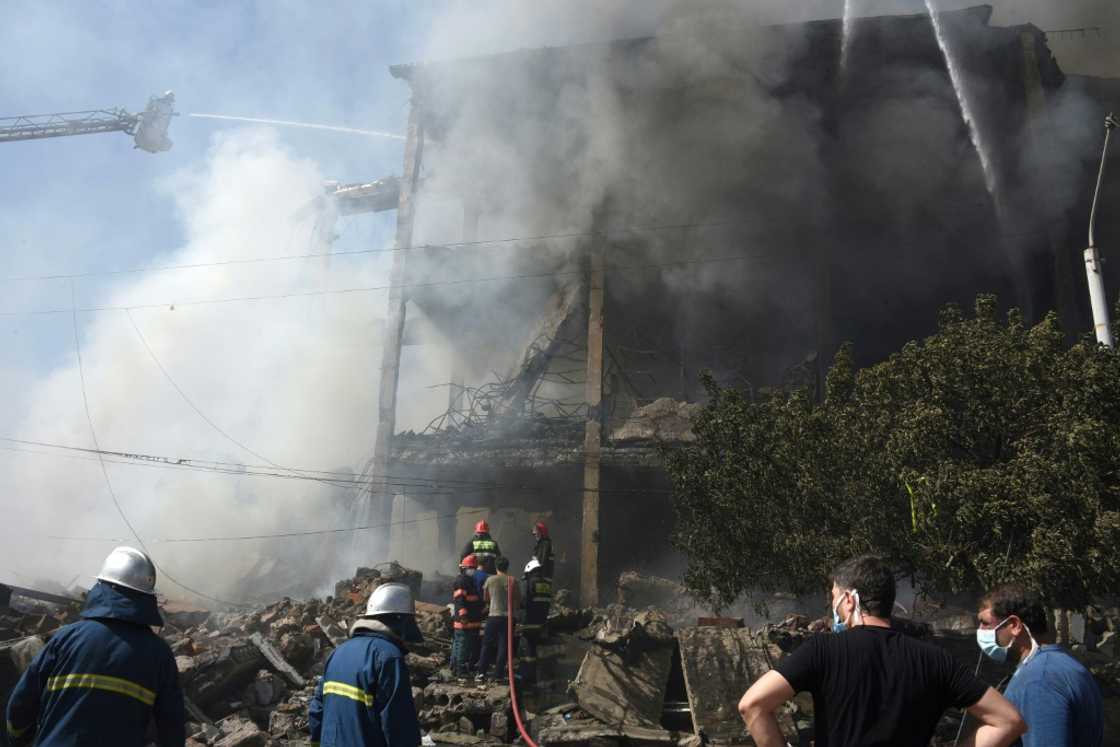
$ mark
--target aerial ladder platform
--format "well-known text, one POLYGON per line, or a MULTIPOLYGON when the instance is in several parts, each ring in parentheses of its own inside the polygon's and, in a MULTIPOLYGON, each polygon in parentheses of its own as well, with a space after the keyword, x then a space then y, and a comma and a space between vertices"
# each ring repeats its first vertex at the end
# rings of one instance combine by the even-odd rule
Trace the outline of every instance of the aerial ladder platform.
POLYGON ((134 147, 153 153, 168 151, 173 145, 167 134, 174 108, 175 97, 171 90, 161 95, 152 96, 143 112, 133 114, 122 108, 118 108, 0 118, 0 143, 112 132, 122 132, 133 137, 134 147))

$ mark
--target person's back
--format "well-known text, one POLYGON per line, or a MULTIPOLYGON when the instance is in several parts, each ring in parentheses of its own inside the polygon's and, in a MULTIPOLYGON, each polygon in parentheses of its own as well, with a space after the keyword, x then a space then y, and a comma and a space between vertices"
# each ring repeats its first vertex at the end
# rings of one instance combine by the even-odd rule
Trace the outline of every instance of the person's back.
POLYGON ((322 712, 315 715, 321 724, 318 743, 325 746, 370 745, 382 747, 396 747, 395 731, 400 729, 401 744, 412 744, 416 715, 404 713, 401 706, 412 706, 409 672, 405 660, 406 652, 386 631, 363 629, 373 627, 370 621, 358 621, 350 639, 337 648, 327 660, 322 682, 322 712), (406 699, 400 691, 402 687, 410 689, 406 699))
POLYGON ((1077 745, 1081 747, 1098 747, 1103 743, 1102 697, 1099 687, 1089 671, 1059 645, 1043 645, 1016 670, 1007 687, 1004 694, 1022 713, 1031 729, 1022 741, 1028 745, 1077 745))
POLYGON ((349 747, 359 745, 375 747, 417 747, 422 739, 411 687, 410 675, 406 662, 406 642, 422 642, 422 636, 415 620, 415 605, 408 587, 399 583, 388 583, 377 587, 368 600, 365 614, 352 625, 349 639, 335 649, 326 662, 323 676, 308 706, 308 726, 312 742, 323 747, 349 747))
POLYGON ((89 593, 81 621, 65 627, 56 633, 21 678, 9 701, 6 723, 11 746, 34 743, 39 747, 88 747, 92 745, 139 746, 146 744, 145 732, 154 715, 160 747, 181 747, 185 741, 185 715, 175 659, 168 645, 147 626, 162 625, 154 597, 98 582, 89 593))
POLYGON ((739 712, 751 736, 759 747, 778 747, 786 743, 776 716, 778 709, 801 691, 813 696, 816 747, 927 747, 945 710, 951 706, 963 709, 979 722, 974 742, 991 747, 1008 747, 1027 727, 1011 703, 942 649, 909 637, 892 627, 891 615, 895 600, 895 576, 892 567, 881 557, 863 554, 841 563, 831 574, 830 606, 833 619, 833 633, 813 636, 753 683, 739 701, 739 712))
POLYGON ((896 745, 927 746, 943 713, 949 707, 965 708, 979 701, 987 689, 986 685, 972 677, 948 652, 892 629, 873 626, 859 626, 838 634, 821 634, 809 639, 795 653, 775 667, 796 691, 808 691, 813 695, 818 747, 830 745, 861 745, 866 747, 896 745))

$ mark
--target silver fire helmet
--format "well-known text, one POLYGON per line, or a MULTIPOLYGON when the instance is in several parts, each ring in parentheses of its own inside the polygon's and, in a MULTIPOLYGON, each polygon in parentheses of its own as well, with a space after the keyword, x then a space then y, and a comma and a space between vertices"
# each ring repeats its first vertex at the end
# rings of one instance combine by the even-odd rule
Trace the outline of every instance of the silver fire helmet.
POLYGON ((371 595, 367 603, 365 616, 370 617, 391 614, 415 616, 416 612, 415 605, 410 588, 405 584, 397 582, 393 582, 379 585, 371 595))
POLYGON ((153 562, 144 552, 128 546, 119 546, 108 555, 96 579, 150 595, 155 595, 156 569, 153 562))

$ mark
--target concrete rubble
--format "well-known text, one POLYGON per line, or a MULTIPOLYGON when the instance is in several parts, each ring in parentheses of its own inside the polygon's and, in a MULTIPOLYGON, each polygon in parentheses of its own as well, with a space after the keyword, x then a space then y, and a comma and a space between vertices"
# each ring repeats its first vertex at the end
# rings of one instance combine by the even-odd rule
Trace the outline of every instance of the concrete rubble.
MULTIPOLYGON (((751 744, 735 709, 740 695, 758 678, 810 636, 827 629, 826 622, 792 614, 780 623, 749 630, 738 619, 689 617, 685 609, 652 604, 679 596, 681 588, 672 581, 629 573, 618 579, 618 603, 604 609, 572 609, 557 603, 550 617, 551 639, 542 645, 535 671, 517 688, 525 726, 540 747, 609 747, 633 744, 698 747, 702 744, 751 744)), ((292 747, 308 745, 307 708, 328 656, 342 642, 375 586, 390 580, 405 581, 419 593, 418 620, 426 640, 408 654, 414 697, 426 744, 484 747, 519 742, 509 689, 505 681, 482 683, 454 678, 448 668, 451 634, 448 606, 435 601, 451 598, 448 590, 395 563, 381 569, 358 569, 354 577, 337 583, 333 597, 300 601, 285 598, 263 607, 235 612, 212 612, 176 603, 164 604, 165 626, 161 632, 176 655, 189 716, 188 747, 292 747)), ((0 703, 4 703, 20 674, 57 628, 77 619, 80 601, 56 604, 34 601, 0 609, 0 703)), ((1072 650, 1094 671, 1106 696, 1106 733, 1120 729, 1120 651, 1112 616, 1105 614, 1090 648, 1076 644, 1072 650)), ((973 667, 976 661, 975 639, 969 632, 901 620, 897 622, 908 634, 933 640, 973 667)), ((810 744, 813 701, 803 693, 778 715, 790 745, 810 744)), ((943 720, 936 745, 951 745, 960 717, 952 713, 943 720)), ((987 662, 980 675, 994 684, 1007 674, 1006 669, 987 662)), ((560 591, 558 603, 571 597, 560 591)))

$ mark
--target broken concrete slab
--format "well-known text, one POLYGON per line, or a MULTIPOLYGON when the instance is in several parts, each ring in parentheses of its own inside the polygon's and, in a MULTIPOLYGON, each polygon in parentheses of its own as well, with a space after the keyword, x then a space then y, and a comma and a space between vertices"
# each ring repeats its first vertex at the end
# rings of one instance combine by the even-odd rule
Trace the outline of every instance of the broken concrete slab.
POLYGON ((629 417, 610 432, 610 440, 617 442, 687 443, 697 440, 692 428, 692 421, 702 408, 699 404, 683 402, 667 398, 659 398, 653 402, 630 413, 629 417))
POLYGON ((253 633, 249 639, 273 668, 297 688, 303 688, 307 682, 277 650, 258 633, 253 633))
POLYGON ((737 711, 737 704, 750 685, 773 666, 769 642, 746 629, 723 627, 695 627, 678 630, 677 637, 686 688, 695 734, 704 733, 710 740, 729 741, 745 739, 748 735, 737 711))
POLYGON ((268 662, 257 647, 251 643, 226 646, 206 652, 196 658, 196 664, 191 677, 184 682, 186 695, 205 711, 215 715, 226 715, 229 711, 228 704, 221 705, 223 701, 242 690, 256 675, 259 670, 268 666, 268 662))

